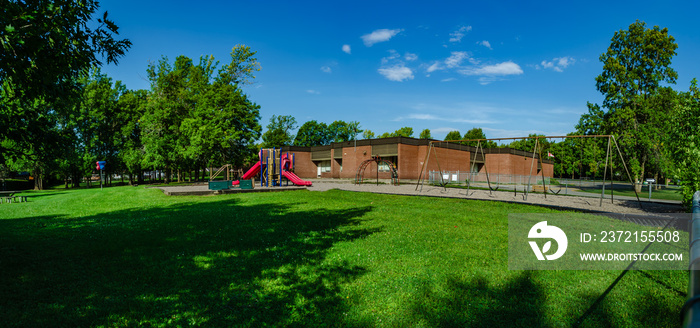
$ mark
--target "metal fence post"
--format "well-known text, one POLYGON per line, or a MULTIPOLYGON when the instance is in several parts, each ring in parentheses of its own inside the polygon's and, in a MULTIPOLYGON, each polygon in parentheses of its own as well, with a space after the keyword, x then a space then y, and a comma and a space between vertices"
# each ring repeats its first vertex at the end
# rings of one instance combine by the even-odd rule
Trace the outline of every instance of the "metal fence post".
POLYGON ((690 258, 689 273, 688 298, 681 311, 683 322, 683 327, 700 327, 700 191, 696 191, 692 200, 692 216, 690 228, 690 258))

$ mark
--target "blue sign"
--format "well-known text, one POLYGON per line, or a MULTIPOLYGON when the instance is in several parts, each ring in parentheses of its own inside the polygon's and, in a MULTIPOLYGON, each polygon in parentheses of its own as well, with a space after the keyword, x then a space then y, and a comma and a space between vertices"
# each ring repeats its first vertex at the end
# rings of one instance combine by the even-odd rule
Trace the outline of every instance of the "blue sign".
POLYGON ((99 161, 97 162, 99 166, 100 171, 101 170, 104 170, 106 163, 106 161, 99 161))

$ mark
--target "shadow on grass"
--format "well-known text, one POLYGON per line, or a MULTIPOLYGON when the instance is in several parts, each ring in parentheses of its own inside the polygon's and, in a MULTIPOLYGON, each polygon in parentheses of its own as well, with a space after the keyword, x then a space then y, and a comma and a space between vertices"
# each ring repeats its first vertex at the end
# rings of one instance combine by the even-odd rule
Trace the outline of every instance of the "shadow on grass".
POLYGON ((0 221, 0 308, 5 322, 17 327, 84 326, 197 326, 340 326, 346 305, 339 293, 339 285, 362 275, 365 270, 340 260, 326 259, 326 252, 336 243, 365 237, 377 231, 358 228, 362 218, 372 207, 360 207, 338 210, 296 211, 280 205, 239 205, 234 200, 189 204, 139 211, 127 210, 76 219, 57 217, 37 217, 0 221))
POLYGON ((584 307, 573 306, 574 313, 566 314, 566 310, 562 311, 553 308, 552 290, 548 292, 542 277, 535 272, 524 271, 501 284, 495 285, 486 276, 477 276, 471 279, 452 278, 439 287, 433 285, 425 287, 413 303, 410 322, 416 322, 422 327, 676 327, 679 323, 679 313, 684 297, 684 293, 669 285, 660 278, 645 272, 630 271, 632 276, 620 275, 603 294, 585 294, 578 296, 574 295, 584 307), (675 302, 669 300, 667 295, 660 294, 658 288, 668 289, 682 297, 675 308, 675 302), (635 285, 632 292, 627 286, 617 286, 622 280, 622 285, 635 285), (641 282, 643 286, 637 286, 639 277, 644 277, 641 282), (609 295, 611 291, 617 294, 612 300, 609 295))
POLYGON ((542 319, 544 314, 542 309, 545 299, 543 288, 532 279, 530 272, 525 272, 500 287, 494 288, 489 285, 489 280, 483 276, 477 276, 470 280, 450 279, 440 291, 429 288, 424 289, 420 298, 415 302, 413 313, 413 321, 423 321, 427 327, 540 327, 544 325, 542 319))

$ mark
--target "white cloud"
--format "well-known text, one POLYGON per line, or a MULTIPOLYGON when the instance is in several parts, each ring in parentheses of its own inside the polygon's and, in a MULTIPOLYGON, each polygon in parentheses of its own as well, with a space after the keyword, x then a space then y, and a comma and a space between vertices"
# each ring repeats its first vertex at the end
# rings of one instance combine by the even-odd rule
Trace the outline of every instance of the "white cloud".
POLYGON ((393 50, 389 50, 390 55, 386 57, 383 57, 381 60, 382 65, 386 65, 388 63, 392 61, 395 61, 401 57, 396 51, 392 49, 393 50))
POLYGON ((547 61, 545 60, 540 63, 540 65, 536 65, 537 70, 538 69, 542 68, 547 69, 551 69, 557 72, 563 72, 563 70, 569 66, 574 64, 576 60, 573 57, 566 57, 555 58, 551 61, 547 61))
POLYGON ((310 94, 316 94, 314 95, 322 94, 319 91, 311 89, 305 91, 310 94))
POLYGON ((449 82, 457 80, 456 78, 445 78, 447 79, 442 79, 441 82, 449 82))
POLYGON ((472 27, 470 26, 462 26, 457 30, 453 32, 450 33, 450 37, 449 42, 461 42, 461 40, 465 35, 467 32, 471 31, 472 27))
POLYGON ((484 41, 477 42, 477 44, 487 47, 487 48, 492 50, 492 48, 490 42, 486 40, 482 40, 484 41))
POLYGON ((415 54, 409 53, 407 52, 404 56, 404 58, 408 61, 414 61, 418 59, 418 56, 415 54))
POLYGON ((460 66, 464 59, 468 58, 469 56, 467 52, 461 51, 457 51, 455 52, 451 52, 451 56, 446 59, 445 61, 445 65, 449 68, 454 68, 460 66))
POLYGON ((323 66, 320 68, 322 72, 327 73, 332 73, 332 70, 330 66, 323 66))
POLYGON ((488 65, 482 66, 478 68, 468 68, 460 70, 459 73, 466 75, 474 75, 497 76, 518 75, 523 74, 523 71, 519 65, 511 61, 501 63, 492 65, 488 65))
POLYGON ((378 29, 369 34, 361 36, 364 43, 367 47, 371 47, 372 45, 380 42, 384 42, 390 40, 394 36, 404 30, 401 29, 378 29))
POLYGON ((351 54, 351 49, 350 45, 346 44, 345 43, 342 47, 342 51, 348 54, 351 54))
POLYGON ((429 66, 426 70, 429 73, 431 73, 435 71, 444 69, 441 64, 441 62, 434 62, 433 64, 429 66))
POLYGON ((413 71, 407 67, 402 64, 400 64, 390 67, 383 68, 377 69, 379 73, 389 80, 393 81, 402 82, 405 80, 411 80, 414 78, 413 71))

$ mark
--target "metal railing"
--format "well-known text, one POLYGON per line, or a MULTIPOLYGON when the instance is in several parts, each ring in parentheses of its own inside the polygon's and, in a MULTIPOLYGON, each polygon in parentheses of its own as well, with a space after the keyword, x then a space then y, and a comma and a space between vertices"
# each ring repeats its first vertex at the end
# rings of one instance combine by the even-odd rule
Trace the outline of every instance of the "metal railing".
POLYGON ((692 217, 690 229, 690 258, 689 273, 688 298, 681 311, 683 322, 683 327, 700 327, 700 191, 696 191, 692 200, 692 217))

